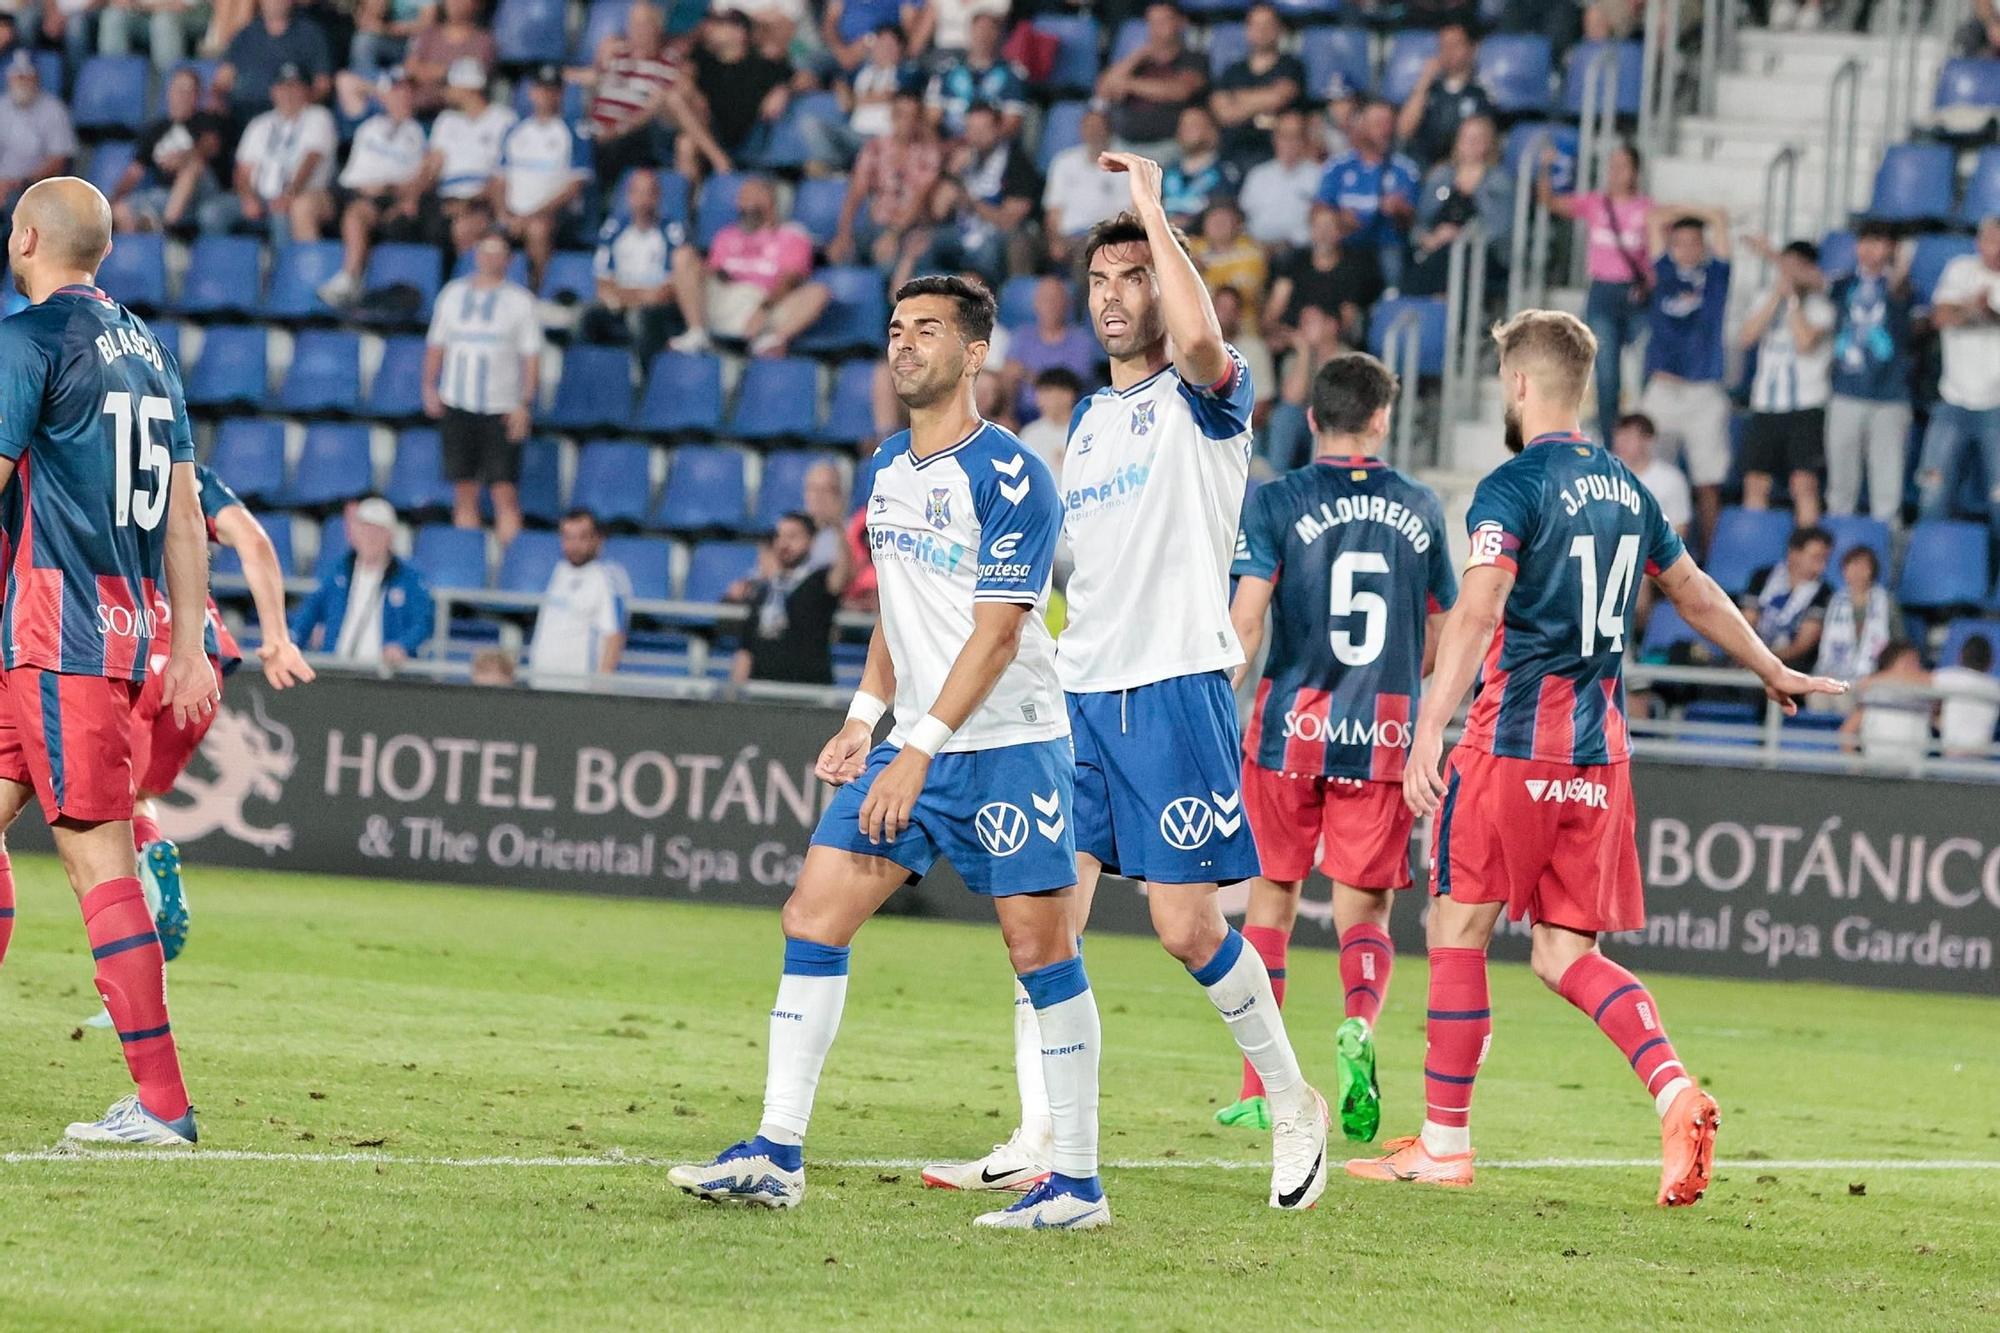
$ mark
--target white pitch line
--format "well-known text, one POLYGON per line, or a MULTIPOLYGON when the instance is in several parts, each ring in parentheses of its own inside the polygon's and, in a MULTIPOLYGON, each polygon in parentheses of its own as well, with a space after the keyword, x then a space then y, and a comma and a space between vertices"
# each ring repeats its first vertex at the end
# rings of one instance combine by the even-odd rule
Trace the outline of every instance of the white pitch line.
MULTIPOLYGON (((149 1150, 61 1146, 42 1150, 0 1154, 0 1165, 24 1165, 104 1162, 161 1164, 240 1163, 438 1167, 461 1169, 504 1168, 664 1168, 675 1160, 622 1154, 464 1157, 405 1155, 365 1151, 297 1153, 225 1149, 149 1150)), ((1717 1162, 1717 1169, 1815 1171, 2000 1171, 1999 1159, 1739 1159, 1717 1162)), ((1543 1158, 1480 1162, 1481 1168, 1543 1170, 1593 1170, 1655 1168, 1659 1162, 1652 1158, 1543 1158)), ((1113 1160, 1103 1164, 1107 1170, 1266 1170, 1266 1162, 1232 1159, 1166 1158, 1113 1160)), ((809 1160, 810 1164, 824 1168, 916 1170, 927 1164, 919 1159, 809 1160)))

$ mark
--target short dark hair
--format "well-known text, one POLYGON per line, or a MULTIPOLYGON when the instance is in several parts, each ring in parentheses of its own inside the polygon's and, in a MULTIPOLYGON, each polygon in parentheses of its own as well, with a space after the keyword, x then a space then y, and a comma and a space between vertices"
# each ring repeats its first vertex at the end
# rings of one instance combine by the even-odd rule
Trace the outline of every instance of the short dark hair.
POLYGON ((1872 547, 1862 544, 1850 548, 1842 557, 1840 563, 1843 570, 1850 564, 1858 560, 1864 560, 1869 564, 1871 580, 1879 580, 1881 572, 1881 559, 1872 547))
POLYGON ((1887 668, 1905 656, 1915 656, 1921 666, 1922 654, 1918 643, 1905 639, 1893 639, 1884 648, 1878 660, 1878 668, 1887 668))
POLYGON ((1621 415, 1615 423, 1614 432, 1629 429, 1639 430, 1650 440, 1658 435, 1656 424, 1651 416, 1640 412, 1634 412, 1621 415))
POLYGON ((896 303, 919 296, 941 296, 951 298, 955 304, 957 325, 962 338, 966 343, 990 341, 997 314, 997 304, 991 291, 977 279, 954 275, 927 275, 907 280, 893 295, 896 303))
POLYGON ((809 535, 817 534, 818 525, 809 514, 799 510, 789 510, 778 515, 772 526, 772 533, 775 534, 779 526, 787 522, 796 522, 803 526, 809 535))
POLYGON ((1692 214, 1684 214, 1677 217, 1670 223, 1669 231, 1679 231, 1689 229, 1705 232, 1707 223, 1703 218, 1692 214))
POLYGON ((999 107, 989 101, 980 100, 972 102, 966 109, 965 116, 968 120, 973 114, 983 114, 990 115, 998 119, 1001 114, 999 107))
MULTIPOLYGON (((1106 247, 1150 243, 1146 224, 1133 211, 1127 210, 1096 223, 1086 236, 1078 271, 1087 277, 1092 260, 1098 251, 1106 247)), ((1184 252, 1189 252, 1189 241, 1183 230, 1177 226, 1169 224, 1171 234, 1184 252)))
POLYGON ((1038 373, 1033 382, 1035 388, 1054 388, 1066 390, 1079 398, 1083 396, 1084 386, 1082 378, 1067 366, 1050 366, 1038 373))
POLYGON ((1960 653, 1960 665, 1976 671, 1986 672, 1991 670, 1994 657, 1994 649, 1991 641, 1985 634, 1975 633, 1969 636, 1962 645, 1960 653))
POLYGON ((1856 240, 1873 239, 1894 242, 1898 239, 1898 231, 1894 225, 1882 220, 1870 219, 1861 222, 1855 231, 1856 240))
POLYGON ((1394 402, 1399 386, 1398 378, 1381 360, 1363 352, 1348 352, 1334 356, 1322 364, 1312 380, 1310 399, 1313 424, 1319 434, 1353 435, 1363 432, 1377 412, 1394 402))
POLYGON ((1798 552, 1815 543, 1823 543, 1830 547, 1834 544, 1834 537, 1826 528, 1816 525, 1807 525, 1796 528, 1787 539, 1787 552, 1798 552))
POLYGON ((1814 242, 1806 240, 1796 240, 1787 244, 1781 252, 1783 256, 1801 259, 1817 267, 1820 255, 1819 248, 1814 242))
POLYGON ((594 512, 588 508, 579 506, 570 508, 561 515, 561 523, 567 523, 579 520, 586 521, 592 526, 593 530, 601 534, 604 527, 594 512))

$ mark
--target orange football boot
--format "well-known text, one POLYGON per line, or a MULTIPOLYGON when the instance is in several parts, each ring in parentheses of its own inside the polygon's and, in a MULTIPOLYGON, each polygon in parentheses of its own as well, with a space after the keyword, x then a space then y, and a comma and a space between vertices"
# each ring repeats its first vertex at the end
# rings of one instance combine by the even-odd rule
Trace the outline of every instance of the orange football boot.
POLYGON ((1348 1174, 1362 1180, 1403 1181, 1458 1188, 1471 1186, 1474 1182, 1474 1151, 1436 1156, 1427 1151, 1419 1135, 1392 1139, 1383 1145, 1388 1151, 1384 1156, 1349 1160, 1346 1164, 1348 1174))
POLYGON ((1713 1097, 1692 1083, 1675 1097, 1662 1121, 1662 1175, 1657 1201, 1661 1206, 1689 1206, 1700 1200, 1712 1177, 1716 1133, 1720 1119, 1719 1107, 1713 1097))

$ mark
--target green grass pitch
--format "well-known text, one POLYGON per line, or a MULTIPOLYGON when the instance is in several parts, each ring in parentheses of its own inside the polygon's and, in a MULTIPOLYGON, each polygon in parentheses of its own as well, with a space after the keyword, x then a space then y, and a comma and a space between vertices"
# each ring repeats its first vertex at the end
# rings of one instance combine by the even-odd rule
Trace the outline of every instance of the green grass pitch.
MULTIPOLYGON (((921 1190, 913 1162, 980 1152, 1013 1125, 1009 980, 996 930, 904 920, 874 922, 858 939, 846 1021, 820 1091, 803 1208, 783 1215, 706 1207, 666 1187, 659 1162, 703 1157, 753 1130, 762 1089, 765 1024, 780 953, 775 912, 189 869, 195 932, 170 977, 175 1023, 201 1119, 203 1148, 165 1160, 56 1160, 46 1154, 68 1119, 93 1117, 128 1085, 109 1034, 78 1026, 96 1005, 78 912, 53 862, 22 857, 19 926, 0 981, 0 1323, 11 1328, 601 1328, 1049 1326, 1063 1319, 1103 1328, 1835 1326, 1987 1327, 2000 1323, 2000 1170, 1889 1164, 2000 1159, 2000 1006, 1992 1000, 1652 977, 1679 1052, 1722 1101, 1724 1167, 1702 1205, 1670 1213, 1654 1208, 1650 1166, 1485 1168, 1474 1191, 1449 1193, 1335 1180, 1314 1213, 1286 1216, 1265 1208, 1264 1137, 1215 1127, 1208 1114, 1236 1089, 1234 1049, 1197 990, 1150 940, 1097 937, 1086 954, 1104 1017, 1104 1148, 1116 1226, 1091 1234, 973 1234, 969 1218, 992 1198, 921 1190), (588 1158, 568 1168, 489 1159, 588 1158)), ((1654 1114, 1615 1049, 1519 966, 1494 969, 1495 1043, 1477 1092, 1476 1141, 1487 1162, 1651 1158, 1658 1148, 1654 1114)), ((1385 1133, 1409 1132, 1420 1118, 1423 962, 1400 959, 1382 1028, 1385 1133)), ((1338 984, 1333 953, 1295 953, 1287 1014, 1311 1076, 1330 1080, 1338 984)))

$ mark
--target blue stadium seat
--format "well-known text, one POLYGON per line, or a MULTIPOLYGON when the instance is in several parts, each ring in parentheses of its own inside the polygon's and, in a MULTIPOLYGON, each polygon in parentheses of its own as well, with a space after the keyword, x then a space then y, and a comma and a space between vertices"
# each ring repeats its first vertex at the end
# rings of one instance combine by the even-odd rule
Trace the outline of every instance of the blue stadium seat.
POLYGON ((1825 234, 1819 242, 1821 269, 1830 281, 1853 273, 1856 262, 1856 234, 1850 231, 1832 231, 1825 234))
MULTIPOLYGON (((517 250, 512 255, 505 275, 506 281, 525 287, 530 287, 528 259, 525 252, 517 250)), ((472 276, 476 267, 473 252, 467 251, 461 253, 454 263, 449 280, 472 276)))
POLYGON ((1081 121, 1090 108, 1086 101, 1061 101, 1049 107, 1044 120, 1041 139, 1037 153, 1038 168, 1045 174, 1056 156, 1065 150, 1081 143, 1081 121))
POLYGON ((458 528, 446 523, 429 523, 419 528, 414 537, 411 559, 431 588, 482 589, 488 587, 487 572, 486 535, 483 530, 458 528))
POLYGON ((1053 91, 1087 94, 1093 90, 1100 70, 1098 24, 1087 16, 1042 15, 1034 20, 1034 26, 1040 32, 1057 39, 1059 46, 1045 87, 1053 91))
POLYGON ((817 433, 818 364, 799 357, 752 359, 747 365, 739 383, 737 402, 726 433, 735 438, 754 441, 809 438, 817 433))
POLYGON ((690 355, 666 351, 655 356, 648 373, 646 387, 636 415, 637 429, 650 434, 675 435, 691 433, 710 434, 721 429, 723 418, 723 396, 720 358, 712 355, 690 355))
POLYGON ((576 303, 587 303, 595 297, 594 255, 588 250, 559 250, 552 256, 546 270, 539 294, 542 300, 560 302, 567 298, 576 303))
POLYGON ((1825 751, 1838 751, 1840 743, 1838 732, 1843 720, 1841 714, 1809 711, 1803 711, 1783 719, 1779 743, 1783 747, 1825 751))
POLYGON ((826 266, 815 271, 813 279, 829 288, 830 302, 816 321, 794 340, 794 348, 802 353, 817 354, 879 349, 885 342, 889 311, 882 272, 866 265, 826 266))
POLYGON ((1442 375, 1445 362, 1445 342, 1446 302, 1441 298, 1398 297, 1379 301, 1369 316, 1369 348, 1372 353, 1385 359, 1397 356, 1392 368, 1402 371, 1400 352, 1392 352, 1389 346, 1390 335, 1406 313, 1414 313, 1418 323, 1418 372, 1424 376, 1442 375))
POLYGON ((1933 105, 1936 110, 1964 107, 2000 112, 2000 59, 1983 58, 1955 58, 1946 61, 1938 73, 1933 105))
POLYGON ((1306 24, 1320 23, 1341 17, 1350 8, 1349 0, 1273 0, 1274 6, 1282 16, 1295 23, 1306 24))
POLYGON ((650 526, 675 532, 739 531, 745 528, 748 513, 745 457, 740 451, 728 447, 689 445, 675 449, 669 458, 666 482, 650 526))
POLYGON ((551 573, 561 556, 560 539, 555 531, 529 529, 518 533, 503 553, 495 585, 498 590, 515 593, 540 594, 546 589, 551 573))
POLYGON ((671 594, 671 568, 672 544, 662 537, 638 535, 618 535, 607 538, 604 550, 605 559, 624 567, 635 597, 644 600, 667 600, 671 594))
POLYGON ((168 303, 163 237, 157 231, 121 234, 98 271, 97 285, 117 301, 142 312, 160 309, 168 303))
MULTIPOLYGON (((1622 116, 1637 116, 1642 92, 1643 48, 1638 40, 1617 43, 1615 66, 1616 90, 1615 103, 1617 113, 1622 116)), ((1586 78, 1592 62, 1607 45, 1601 42, 1581 42, 1571 48, 1565 57, 1561 107, 1566 115, 1579 116, 1582 112, 1586 78)), ((1614 78, 1612 66, 1607 66, 1600 76, 1601 81, 1614 78)))
POLYGON ((389 338, 385 341, 381 360, 369 387, 363 410, 367 416, 389 420, 408 420, 422 416, 422 374, 426 343, 421 335, 407 335, 389 338))
POLYGON ((544 439, 530 439, 523 446, 518 492, 523 514, 529 521, 554 526, 564 511, 561 494, 560 447, 556 442, 544 439))
POLYGON ((199 357, 185 380, 186 398, 190 406, 208 408, 263 405, 267 392, 266 330, 256 326, 216 326, 207 330, 199 357))
POLYGON ((418 291, 423 300, 414 318, 418 322, 428 322, 433 301, 441 285, 441 264, 438 250, 433 246, 416 243, 386 243, 375 246, 370 254, 364 275, 363 287, 371 291, 394 284, 408 284, 418 291))
POLYGON ((811 145, 803 126, 806 121, 835 122, 844 120, 834 93, 815 92, 794 96, 778 123, 771 127, 770 134, 761 151, 755 154, 756 164, 767 170, 795 172, 811 160, 811 145))
POLYGON ((1972 228, 1986 217, 2000 216, 2000 146, 1987 146, 1978 153, 1972 173, 1965 186, 1958 216, 1959 223, 1972 228))
POLYGON ((312 572, 314 577, 322 579, 351 552, 351 545, 343 515, 335 513, 319 525, 318 534, 319 545, 312 572))
POLYGON ((259 505, 276 500, 285 493, 285 425, 277 419, 254 417, 234 417, 223 421, 207 463, 246 502, 259 505))
POLYGON ((1212 77, 1218 78, 1249 51, 1245 24, 1239 21, 1213 24, 1208 27, 1207 53, 1212 77))
POLYGON ((712 603, 721 601, 730 585, 739 579, 751 576, 756 567, 757 547, 751 542, 710 541, 697 544, 690 553, 681 598, 686 601, 712 603))
POLYGON ((1945 637, 1937 655, 1937 665, 1941 667, 1959 665, 1967 641, 1975 635, 1985 636, 1996 656, 1988 674, 2000 674, 2000 620, 1985 618, 1958 618, 1947 624, 1945 637))
POLYGON ((1034 324, 1033 297, 1041 279, 1040 275, 1024 274, 1007 278, 996 294, 999 323, 1010 330, 1034 324))
POLYGON ((1541 114, 1549 108, 1552 59, 1550 44, 1544 36, 1527 34, 1494 34, 1480 42, 1478 57, 1479 78, 1491 96, 1496 109, 1504 114, 1541 114))
POLYGON ((1919 522, 1912 528, 1896 595, 1906 609, 1935 610, 1984 604, 1991 583, 1987 551, 1988 531, 1984 523, 1937 520, 1919 522))
POLYGON ((1829 565, 1830 571, 1838 571, 1839 563, 1851 549, 1864 546, 1874 551, 1880 563, 1879 581, 1885 581, 1890 570, 1891 534, 1887 523, 1865 515, 1829 515, 1822 518, 1821 524, 1834 538, 1834 546, 1829 565))
POLYGON ((1189 16, 1225 16, 1240 17, 1248 8, 1249 0, 1182 0, 1180 7, 1189 16))
POLYGON ((1653 608, 1646 623, 1641 650, 1645 656, 1664 658, 1675 646, 1698 641, 1700 636, 1685 620, 1671 603, 1662 599, 1653 608))
POLYGON ((103 55, 88 57, 82 64, 70 99, 72 120, 77 130, 85 134, 119 132, 136 135, 147 121, 150 64, 145 57, 133 55, 103 55))
POLYGON ((764 457, 752 530, 762 533, 774 528, 779 517, 785 513, 802 509, 804 504, 803 486, 806 473, 812 466, 829 458, 827 454, 798 450, 773 452, 764 457))
POLYGON ((1731 745, 1756 745, 1759 737, 1748 729, 1756 726, 1762 719, 1762 706, 1748 703, 1712 700, 1698 700, 1685 707, 1683 718, 1685 722, 1710 726, 1729 726, 1747 729, 1740 736, 1691 734, 1684 739, 1697 743, 1731 745))
POLYGON ((843 363, 836 371, 825 422, 819 437, 825 443, 849 446, 856 446, 875 437, 873 388, 876 362, 873 358, 856 358, 843 363))
POLYGON ((288 497, 291 506, 310 509, 331 507, 366 494, 375 489, 368 427, 353 423, 333 424, 321 423, 308 428, 288 497))
POLYGON ((738 195, 747 173, 729 172, 713 174, 704 182, 696 206, 693 234, 695 242, 705 253, 719 232, 738 218, 738 195))
POLYGON ((1739 596, 1748 590, 1751 577, 1757 570, 1783 560, 1787 541, 1794 525, 1792 517, 1788 512, 1728 507, 1721 512, 1709 551, 1706 569, 1731 596, 1739 596))
POLYGON ((1886 148, 1876 175, 1868 214, 1877 220, 1907 222, 1948 219, 1955 214, 1955 152, 1950 146, 1939 143, 1908 143, 1886 148))
POLYGON ((1342 87, 1354 96, 1364 92, 1373 84, 1368 35, 1364 29, 1353 27, 1314 27, 1306 30, 1300 39, 1299 56, 1306 69, 1307 83, 1303 97, 1308 101, 1330 100, 1328 95, 1337 76, 1342 87))
MULTIPOLYGON (((296 572, 292 515, 283 511, 259 513, 258 520, 270 540, 281 571, 288 576, 296 572)), ((211 562, 212 573, 219 575, 241 576, 242 561, 235 548, 219 545, 214 547, 211 562)))
POLYGON ((444 475, 439 434, 433 427, 412 427, 399 434, 394 458, 383 494, 401 515, 420 515, 450 511, 453 499, 452 487, 444 475))
POLYGON ((195 73, 199 81, 201 94, 205 97, 212 92, 216 76, 222 63, 219 59, 209 58, 182 60, 169 73, 168 77, 176 75, 183 69, 190 70, 195 73))
POLYGON ((792 220, 807 232, 817 247, 825 247, 836 233, 848 186, 847 176, 805 179, 799 184, 793 203, 792 220))
POLYGON ((269 292, 262 311, 266 317, 282 321, 334 317, 336 312, 318 297, 316 290, 342 268, 342 246, 337 240, 279 245, 274 255, 269 292))
POLYGON ((194 241, 177 308, 188 314, 203 316, 253 314, 259 306, 261 242, 255 236, 201 235, 194 241))
POLYGON ((92 150, 84 176, 109 198, 135 157, 135 141, 127 139, 109 139, 98 143, 92 150))
POLYGON ((310 329, 300 332, 295 340, 293 358, 278 393, 278 408, 295 414, 334 413, 353 414, 360 408, 359 335, 339 330, 310 329))
POLYGON ((63 50, 45 48, 33 51, 33 60, 43 88, 58 97, 67 96, 69 91, 68 73, 63 50))
POLYGON ((162 318, 149 320, 148 325, 157 343, 178 362, 181 361, 182 331, 179 321, 162 318))
POLYGON ((1108 58, 1109 64, 1114 66, 1145 44, 1146 38, 1145 20, 1136 16, 1123 20, 1114 35, 1108 58))
POLYGON ((623 33, 632 0, 589 0, 584 22, 571 49, 571 64, 587 65, 593 62, 598 47, 606 36, 623 33))
POLYGON ((622 442, 591 442, 580 449, 570 505, 592 511, 601 524, 637 527, 645 521, 651 496, 649 468, 652 449, 644 443, 622 442))
POLYGON ((548 62, 562 62, 565 56, 567 7, 563 0, 502 0, 492 15, 492 31, 499 60, 510 65, 532 65, 548 62))
POLYGON ((552 404, 543 417, 543 424, 556 430, 582 432, 600 428, 626 428, 632 403, 631 356, 627 349, 573 343, 564 353, 560 378, 552 404))
POLYGON ((1414 89, 1424 65, 1436 54, 1438 46, 1437 34, 1431 30, 1407 29, 1395 32, 1391 37, 1378 84, 1378 94, 1399 106, 1406 100, 1414 89))
POLYGON ((1911 291, 1918 306, 1928 305, 1945 268, 1954 259, 1977 252, 1975 242, 1970 236, 1945 233, 1934 233, 1917 236, 1911 255, 1909 273, 1911 291))

